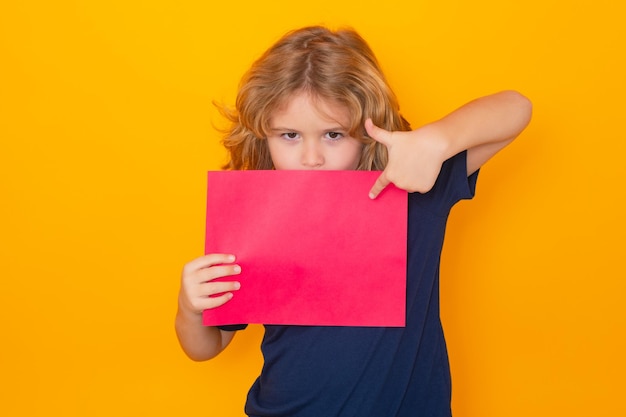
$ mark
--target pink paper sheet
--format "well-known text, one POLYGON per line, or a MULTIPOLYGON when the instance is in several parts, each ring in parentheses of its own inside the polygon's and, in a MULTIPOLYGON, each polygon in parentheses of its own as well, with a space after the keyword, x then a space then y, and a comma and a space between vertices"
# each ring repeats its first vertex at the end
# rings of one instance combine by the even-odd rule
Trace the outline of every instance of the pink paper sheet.
POLYGON ((203 311, 204 325, 244 324, 249 323, 305 325, 360 326, 405 326, 406 294, 407 193, 390 184, 376 200, 369 199, 368 193, 380 172, 366 171, 221 171, 208 173, 208 191, 205 253, 234 253, 243 272, 239 275, 220 279, 241 281, 241 287, 230 301, 217 308, 203 311))

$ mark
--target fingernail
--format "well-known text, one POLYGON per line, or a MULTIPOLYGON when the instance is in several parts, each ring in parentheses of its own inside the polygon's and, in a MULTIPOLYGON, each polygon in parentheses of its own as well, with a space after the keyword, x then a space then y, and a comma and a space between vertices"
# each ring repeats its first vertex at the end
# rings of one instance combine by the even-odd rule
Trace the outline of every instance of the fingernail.
POLYGON ((233 268, 234 272, 237 274, 239 274, 241 271, 241 267, 239 265, 235 265, 233 268))
POLYGON ((234 285, 235 289, 238 290, 241 288, 241 284, 239 282, 235 282, 234 285))
POLYGON ((228 258, 228 262, 234 262, 235 260, 235 256, 233 255, 229 255, 228 258))
POLYGON ((369 197, 370 199, 374 199, 375 197, 373 193, 369 193, 369 197))

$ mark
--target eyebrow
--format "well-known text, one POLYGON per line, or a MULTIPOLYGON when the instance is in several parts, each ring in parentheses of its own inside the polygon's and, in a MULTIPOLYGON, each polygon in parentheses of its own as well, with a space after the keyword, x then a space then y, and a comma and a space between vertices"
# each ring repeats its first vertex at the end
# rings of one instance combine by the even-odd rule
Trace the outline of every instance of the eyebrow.
MULTIPOLYGON (((286 127, 282 127, 278 126, 280 127, 270 127, 271 132, 272 131, 283 131, 296 132, 300 133, 299 129, 294 129, 286 127)), ((330 128, 324 129, 322 130, 325 132, 342 131, 347 132, 349 129, 343 127, 339 125, 338 126, 334 126, 330 128)))

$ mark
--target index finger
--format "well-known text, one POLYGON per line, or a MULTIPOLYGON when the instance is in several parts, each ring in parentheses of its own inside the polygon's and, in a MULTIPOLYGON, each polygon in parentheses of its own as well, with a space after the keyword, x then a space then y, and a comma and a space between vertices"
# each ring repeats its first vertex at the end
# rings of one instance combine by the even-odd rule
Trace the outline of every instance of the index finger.
POLYGON ((372 118, 368 118, 365 122, 365 128, 369 136, 376 141, 388 147, 391 143, 392 132, 390 132, 375 125, 371 119, 372 118))
POLYGON ((374 184, 369 193, 369 198, 371 199, 375 199, 390 183, 391 182, 387 179, 385 171, 383 171, 374 184))

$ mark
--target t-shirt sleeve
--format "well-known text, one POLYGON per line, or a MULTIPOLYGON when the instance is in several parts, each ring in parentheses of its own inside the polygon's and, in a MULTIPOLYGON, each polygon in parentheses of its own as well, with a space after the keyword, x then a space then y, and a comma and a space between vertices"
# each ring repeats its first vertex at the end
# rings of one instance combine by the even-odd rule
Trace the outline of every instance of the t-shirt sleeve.
POLYGON ((443 163, 440 173, 432 189, 428 192, 424 194, 416 193, 409 194, 409 198, 423 207, 437 213, 446 214, 459 201, 465 199, 472 199, 475 194, 477 180, 479 171, 474 172, 469 177, 467 174, 467 151, 463 151, 449 159, 443 163))
POLYGON ((229 331, 235 331, 242 330, 246 329, 248 325, 246 324, 238 324, 234 325, 231 325, 217 326, 220 330, 229 331))

